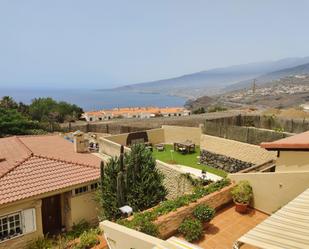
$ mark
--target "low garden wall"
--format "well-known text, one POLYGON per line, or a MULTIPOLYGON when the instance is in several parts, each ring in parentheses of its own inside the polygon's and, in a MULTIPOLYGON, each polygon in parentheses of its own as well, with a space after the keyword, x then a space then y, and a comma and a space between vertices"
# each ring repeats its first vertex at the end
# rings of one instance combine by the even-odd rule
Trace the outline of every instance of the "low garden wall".
POLYGON ((218 209, 226 204, 230 203, 232 201, 232 197, 230 192, 233 186, 233 184, 222 189, 203 197, 199 199, 195 202, 189 204, 189 205, 178 208, 177 210, 164 215, 158 217, 154 224, 158 225, 159 233, 159 237, 165 239, 166 239, 176 234, 179 227, 183 220, 192 214, 193 211, 198 205, 205 204, 213 208, 218 209))
POLYGON ((248 168, 254 165, 253 163, 243 161, 223 155, 214 153, 206 150, 202 150, 201 152, 200 159, 200 163, 203 164, 216 168, 223 170, 230 173, 235 173, 247 168, 248 168))
MULTIPOLYGON (((121 145, 115 142, 111 141, 106 138, 100 138, 99 141, 100 146, 98 147, 100 148, 99 151, 100 153, 105 154, 112 157, 118 156, 120 155, 120 151, 121 145)), ((130 150, 129 148, 125 147, 125 152, 129 152, 130 150)))
POLYGON ((190 217, 197 206, 202 205, 207 205, 217 210, 232 201, 231 190, 234 186, 229 179, 225 178, 210 184, 204 187, 202 186, 197 186, 191 194, 187 194, 179 197, 174 200, 166 200, 159 203, 158 205, 144 211, 136 213, 132 216, 126 219, 119 220, 118 223, 130 228, 164 239, 171 237, 178 232, 179 227, 184 220, 190 217))
POLYGON ((156 166, 160 172, 164 175, 164 186, 168 189, 168 193, 166 197, 168 199, 174 199, 185 194, 190 193, 191 193, 193 189, 193 185, 192 184, 188 179, 189 178, 184 177, 185 172, 178 166, 169 164, 167 164, 159 160, 156 160, 156 166))

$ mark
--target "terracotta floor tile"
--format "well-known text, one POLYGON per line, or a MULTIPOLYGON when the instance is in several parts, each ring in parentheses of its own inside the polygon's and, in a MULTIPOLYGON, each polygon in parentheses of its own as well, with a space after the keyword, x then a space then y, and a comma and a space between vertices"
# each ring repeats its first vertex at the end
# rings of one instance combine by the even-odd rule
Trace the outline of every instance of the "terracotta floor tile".
MULTIPOLYGON (((199 246, 204 249, 231 249, 234 242, 245 233, 253 228, 269 216, 265 214, 256 210, 251 210, 245 215, 237 213, 235 209, 234 205, 230 205, 219 211, 211 222, 209 227, 205 232, 205 237, 201 240, 196 243, 199 246)), ((244 245, 241 249, 255 249, 257 248, 248 245, 244 245)))

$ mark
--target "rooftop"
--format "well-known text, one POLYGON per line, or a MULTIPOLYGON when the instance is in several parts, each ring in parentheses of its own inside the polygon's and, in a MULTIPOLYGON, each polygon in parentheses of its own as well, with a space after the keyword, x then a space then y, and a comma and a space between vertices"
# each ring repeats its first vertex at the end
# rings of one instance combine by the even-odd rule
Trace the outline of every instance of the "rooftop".
POLYGON ((308 150, 309 148, 309 131, 305 131, 307 132, 302 133, 289 137, 272 142, 267 142, 261 143, 261 147, 266 149, 269 150, 278 150, 282 149, 293 150, 293 149, 298 150, 308 150))
POLYGON ((3 138, 0 141, 0 204, 8 203, 40 194, 61 189, 67 187, 80 184, 98 179, 100 174, 99 170, 100 158, 90 154, 84 153, 83 154, 74 152, 73 143, 70 142, 57 135, 48 135, 46 136, 27 136, 3 138))

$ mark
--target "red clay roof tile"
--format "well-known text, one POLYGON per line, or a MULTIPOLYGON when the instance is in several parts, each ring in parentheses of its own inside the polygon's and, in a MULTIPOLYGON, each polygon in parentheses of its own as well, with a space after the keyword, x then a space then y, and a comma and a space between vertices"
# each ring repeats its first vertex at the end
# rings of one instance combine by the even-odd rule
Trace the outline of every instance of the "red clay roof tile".
POLYGON ((261 143, 261 147, 270 150, 290 149, 309 149, 309 131, 302 133, 289 137, 272 142, 267 142, 261 143))
POLYGON ((58 136, 29 136, 4 138, 0 139, 0 158, 5 159, 0 162, 0 204, 11 202, 37 195, 84 183, 98 179, 100 174, 99 165, 101 159, 93 155, 85 153, 81 154, 73 152, 73 144, 58 136))

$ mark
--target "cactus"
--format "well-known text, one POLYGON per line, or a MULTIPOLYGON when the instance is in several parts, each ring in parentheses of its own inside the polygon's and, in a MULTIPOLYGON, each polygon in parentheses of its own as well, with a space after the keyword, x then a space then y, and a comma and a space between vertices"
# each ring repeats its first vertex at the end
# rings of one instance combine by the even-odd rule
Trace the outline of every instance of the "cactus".
POLYGON ((104 178, 104 163, 105 162, 101 161, 100 166, 100 184, 102 195, 103 193, 104 178))
POLYGON ((127 176, 124 164, 124 146, 121 146, 120 151, 120 155, 119 160, 120 164, 120 168, 119 172, 117 176, 117 198, 118 206, 120 207, 126 204, 126 176, 127 176))

